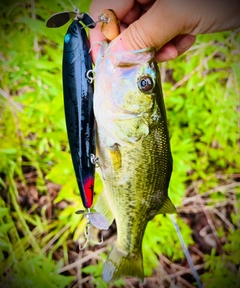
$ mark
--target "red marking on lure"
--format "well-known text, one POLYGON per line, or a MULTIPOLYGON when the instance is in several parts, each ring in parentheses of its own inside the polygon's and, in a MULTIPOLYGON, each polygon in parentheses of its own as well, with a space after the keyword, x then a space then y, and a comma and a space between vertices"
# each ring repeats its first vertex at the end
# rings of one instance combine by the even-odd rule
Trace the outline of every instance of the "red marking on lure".
POLYGON ((90 177, 86 179, 83 184, 84 190, 85 194, 84 192, 85 198, 85 206, 86 208, 90 208, 92 205, 93 200, 94 178, 90 177))

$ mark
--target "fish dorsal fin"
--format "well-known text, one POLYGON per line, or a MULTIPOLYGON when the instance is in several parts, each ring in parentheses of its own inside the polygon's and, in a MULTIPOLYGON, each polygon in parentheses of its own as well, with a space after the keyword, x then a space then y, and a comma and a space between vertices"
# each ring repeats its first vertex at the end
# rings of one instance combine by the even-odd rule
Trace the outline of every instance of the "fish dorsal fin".
POLYGON ((101 195, 99 197, 94 207, 95 210, 103 215, 104 215, 108 222, 109 226, 111 225, 114 219, 114 217, 111 210, 110 209, 106 196, 104 192, 104 190, 101 195))
POLYGON ((169 197, 167 197, 160 209, 157 214, 172 214, 177 213, 175 206, 174 206, 169 197))

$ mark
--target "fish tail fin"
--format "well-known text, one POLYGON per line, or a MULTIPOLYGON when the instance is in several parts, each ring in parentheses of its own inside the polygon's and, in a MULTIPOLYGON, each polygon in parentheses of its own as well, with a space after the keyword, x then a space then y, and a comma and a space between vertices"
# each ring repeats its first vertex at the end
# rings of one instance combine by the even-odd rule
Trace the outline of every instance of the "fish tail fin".
POLYGON ((114 246, 104 266, 103 273, 102 272, 103 280, 107 283, 118 279, 119 278, 129 276, 135 277, 142 281, 143 281, 144 277, 143 266, 142 252, 140 251, 136 254, 129 254, 125 253, 114 246))

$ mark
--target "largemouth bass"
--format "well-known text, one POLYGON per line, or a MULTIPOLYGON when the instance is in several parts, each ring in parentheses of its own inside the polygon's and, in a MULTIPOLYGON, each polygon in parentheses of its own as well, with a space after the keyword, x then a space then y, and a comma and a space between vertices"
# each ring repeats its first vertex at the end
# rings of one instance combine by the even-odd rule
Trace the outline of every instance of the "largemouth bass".
POLYGON ((94 112, 97 124, 96 142, 100 168, 99 172, 104 186, 104 190, 94 208, 106 217, 110 225, 115 218, 117 229, 117 240, 105 264, 103 272, 103 279, 108 282, 124 276, 133 276, 140 279, 144 278, 142 254, 142 240, 147 223, 158 213, 176 213, 175 208, 168 196, 168 187, 172 170, 172 158, 170 148, 165 109, 162 92, 159 70, 154 58, 154 49, 150 48, 136 51, 115 52, 114 41, 108 45, 106 41, 102 43, 95 68, 94 112))

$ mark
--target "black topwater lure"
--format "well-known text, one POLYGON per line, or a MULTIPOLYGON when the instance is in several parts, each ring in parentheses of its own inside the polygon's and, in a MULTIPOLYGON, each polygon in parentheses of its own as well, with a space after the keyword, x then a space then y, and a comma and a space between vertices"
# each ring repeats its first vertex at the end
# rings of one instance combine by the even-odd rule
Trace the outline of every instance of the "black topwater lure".
POLYGON ((64 101, 65 115, 69 142, 73 164, 83 204, 85 208, 91 208, 93 199, 94 179, 95 167, 93 159, 95 154, 95 139, 93 105, 93 84, 87 79, 87 72, 92 69, 92 64, 89 52, 89 42, 85 30, 77 20, 74 20, 69 27, 64 39, 63 66, 63 81, 64 101))
POLYGON ((82 201, 86 211, 80 210, 75 213, 80 214, 85 214, 87 218, 87 223, 85 229, 86 244, 80 249, 84 249, 90 241, 96 244, 102 244, 102 239, 99 243, 93 240, 91 234, 91 227, 93 224, 96 228, 107 230, 109 226, 106 218, 100 213, 90 211, 93 201, 95 166, 97 159, 95 155, 95 122, 93 110, 93 79, 89 74, 92 70, 92 61, 89 53, 90 47, 89 41, 85 29, 79 22, 80 21, 86 26, 90 28, 95 28, 97 22, 106 21, 109 19, 99 19, 96 23, 90 15, 84 12, 80 13, 78 9, 75 7, 74 11, 66 12, 62 12, 52 15, 47 21, 46 26, 50 28, 56 28, 66 24, 71 18, 73 21, 70 25, 64 38, 64 46, 62 68, 64 103, 65 114, 68 137, 72 160, 82 201))
POLYGON ((94 28, 96 25, 90 15, 84 12, 82 13, 75 7, 74 11, 66 12, 62 12, 52 15, 47 21, 46 26, 50 28, 57 28, 67 23, 70 19, 74 19, 70 25, 64 38, 64 47, 62 67, 63 87, 65 116, 69 143, 70 147, 71 155, 75 173, 83 204, 86 209, 92 207, 94 188, 95 162, 95 133, 93 107, 93 84, 89 80, 87 74, 92 68, 92 62, 89 52, 90 46, 86 31, 79 21, 90 28, 94 28))

